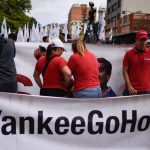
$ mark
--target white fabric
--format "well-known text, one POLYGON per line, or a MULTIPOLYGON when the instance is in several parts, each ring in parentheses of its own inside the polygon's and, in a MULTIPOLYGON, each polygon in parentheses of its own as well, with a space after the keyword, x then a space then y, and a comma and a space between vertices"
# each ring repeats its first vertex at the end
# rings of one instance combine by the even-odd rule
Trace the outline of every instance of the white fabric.
POLYGON ((7 38, 8 37, 7 28, 6 22, 6 18, 4 17, 1 27, 1 34, 4 34, 4 37, 7 38))
POLYGON ((56 98, 45 97, 29 96, 10 94, 6 94, 0 93, 0 139, 1 143, 0 148, 2 150, 106 150, 149 150, 150 148, 150 113, 149 109, 150 103, 150 95, 144 96, 140 96, 121 98, 122 97, 116 98, 98 99, 92 100, 94 99, 78 99, 56 98), (130 123, 123 123, 126 119, 130 123), (65 134, 59 135, 65 131, 65 134), (24 120, 26 119, 24 124, 24 120), (80 132, 80 134, 76 134, 80 132))

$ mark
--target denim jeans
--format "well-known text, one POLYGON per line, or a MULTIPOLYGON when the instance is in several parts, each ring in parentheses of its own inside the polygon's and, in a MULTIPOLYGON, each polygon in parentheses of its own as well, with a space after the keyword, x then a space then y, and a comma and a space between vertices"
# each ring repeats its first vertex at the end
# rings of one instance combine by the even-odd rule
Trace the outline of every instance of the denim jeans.
POLYGON ((98 98, 102 97, 102 94, 101 89, 99 86, 94 88, 89 88, 83 89, 77 92, 74 92, 73 95, 74 98, 98 98))

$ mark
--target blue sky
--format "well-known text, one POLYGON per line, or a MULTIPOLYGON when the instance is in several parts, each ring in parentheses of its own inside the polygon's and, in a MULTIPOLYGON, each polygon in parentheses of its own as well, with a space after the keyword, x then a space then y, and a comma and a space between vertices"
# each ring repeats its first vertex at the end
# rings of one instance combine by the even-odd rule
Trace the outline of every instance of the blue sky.
MULTIPOLYGON (((38 20, 42 25, 46 25, 46 24, 54 22, 59 23, 63 23, 67 22, 68 14, 70 9, 73 4, 83 4, 81 3, 88 4, 89 2, 89 0, 31 0, 32 5, 32 9, 29 15, 32 16, 38 20)), ((102 7, 106 7, 106 0, 93 0, 94 3, 96 8, 102 7)))

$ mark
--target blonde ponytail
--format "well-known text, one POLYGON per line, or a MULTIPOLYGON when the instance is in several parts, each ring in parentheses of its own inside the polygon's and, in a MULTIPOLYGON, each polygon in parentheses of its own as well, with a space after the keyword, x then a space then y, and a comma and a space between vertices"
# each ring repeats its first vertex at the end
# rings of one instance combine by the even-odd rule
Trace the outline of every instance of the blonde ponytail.
POLYGON ((84 55, 85 45, 83 41, 84 40, 78 39, 77 42, 77 52, 83 56, 84 55))

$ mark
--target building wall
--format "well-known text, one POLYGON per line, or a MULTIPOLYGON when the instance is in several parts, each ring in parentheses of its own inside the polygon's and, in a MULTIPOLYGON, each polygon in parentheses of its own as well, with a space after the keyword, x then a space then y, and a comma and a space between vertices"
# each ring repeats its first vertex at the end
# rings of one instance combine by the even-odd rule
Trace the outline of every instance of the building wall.
POLYGON ((137 11, 141 11, 143 13, 149 14, 150 12, 150 0, 107 0, 107 13, 106 17, 107 23, 111 23, 112 22, 116 19, 117 21, 120 17, 124 17, 122 16, 126 15, 137 12, 137 11), (124 10, 124 14, 122 13, 124 10))
POLYGON ((100 7, 99 6, 98 15, 98 21, 100 18, 101 17, 105 18, 106 14, 106 8, 100 7))
POLYGON ((83 21, 84 17, 85 18, 87 19, 88 17, 88 13, 89 9, 86 4, 80 4, 82 5, 76 4, 74 4, 70 10, 69 15, 68 22, 69 24, 73 22, 79 22, 83 21))
MULTIPOLYGON (((142 11, 142 13, 150 14, 150 0, 122 0, 122 11, 125 10, 127 15, 131 13, 134 13, 138 11, 142 11)), ((123 14, 122 15, 123 17, 123 14)))
POLYGON ((121 0, 107 0, 107 10, 106 19, 107 23, 110 23, 117 19, 119 19, 121 15, 121 0))

